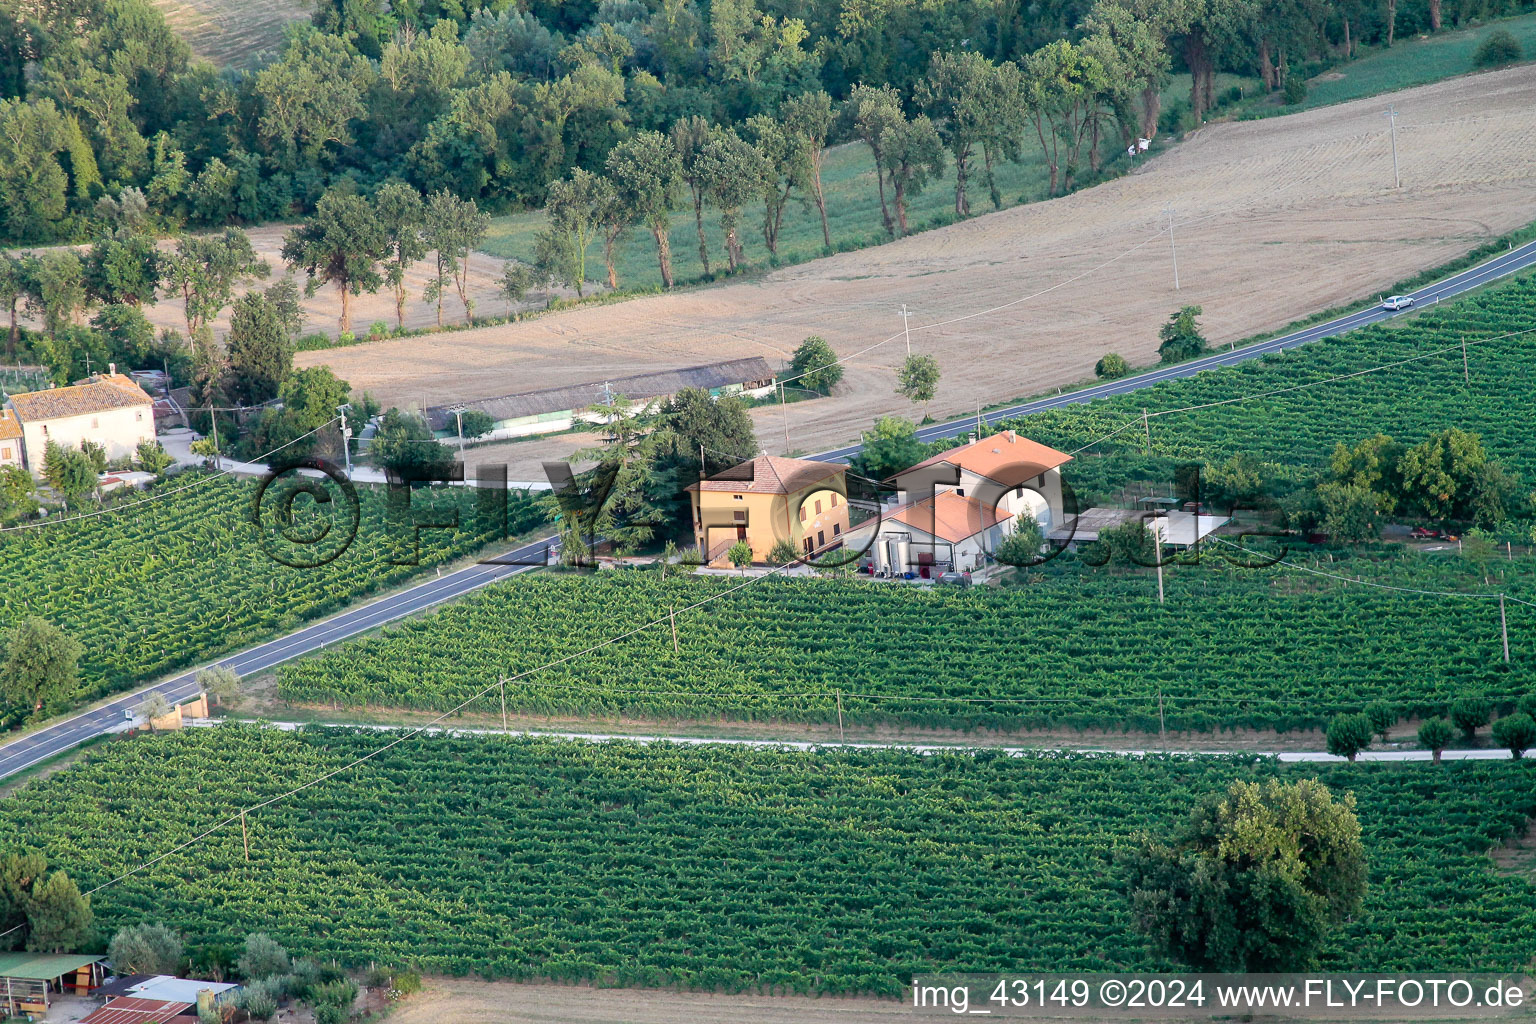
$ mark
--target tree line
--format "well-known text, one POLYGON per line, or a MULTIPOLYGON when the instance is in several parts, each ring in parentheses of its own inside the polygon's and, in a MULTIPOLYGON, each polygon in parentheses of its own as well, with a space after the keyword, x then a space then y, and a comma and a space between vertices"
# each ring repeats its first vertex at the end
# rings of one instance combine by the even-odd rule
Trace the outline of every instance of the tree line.
MULTIPOLYGON (((564 4, 541 0, 519 10, 495 3, 385 5, 377 0, 326 0, 254 71, 221 70, 195 57, 146 0, 2 0, 0 21, 0 238, 13 244, 80 239, 90 232, 95 200, 137 187, 159 227, 253 223, 311 212, 330 189, 370 192, 388 181, 405 181, 423 194, 442 189, 491 211, 542 205, 574 169, 612 175, 614 150, 634 139, 627 165, 671 139, 695 197, 710 186, 721 210, 768 184, 716 179, 721 163, 766 161, 782 195, 791 175, 815 174, 792 149, 820 134, 827 102, 839 108, 825 138, 870 143, 899 226, 903 193, 934 173, 941 144, 958 170, 956 212, 965 215, 974 161, 983 176, 1027 137, 1045 151, 1053 186, 1095 162, 1105 132, 1150 137, 1158 128, 1161 92, 1173 70, 1193 75, 1189 104, 1195 122, 1214 100, 1215 76, 1222 69, 1256 74, 1276 90, 1295 69, 1352 54, 1359 46, 1523 9, 1525 0, 1054 0, 1032 5, 979 5, 957 0, 872 7, 852 0, 659 0, 564 4), (698 123, 736 135, 715 140, 701 169, 691 157, 709 142, 698 123)), ((816 199, 814 180, 792 186, 816 199)))

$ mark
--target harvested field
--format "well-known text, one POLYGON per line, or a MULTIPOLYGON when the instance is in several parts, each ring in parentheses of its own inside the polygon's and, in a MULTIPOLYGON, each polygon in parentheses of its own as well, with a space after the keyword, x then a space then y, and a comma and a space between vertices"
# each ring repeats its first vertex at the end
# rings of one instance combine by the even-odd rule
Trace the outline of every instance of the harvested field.
POLYGON ((639 989, 613 989, 571 985, 482 982, 469 979, 431 978, 418 995, 413 995, 389 1016, 396 1024, 437 1024, 447 1020, 460 1024, 573 1024, 622 1021, 626 1024, 670 1024, 683 1020, 693 1024, 797 1024, 810 1021, 861 1024, 909 1018, 913 1011, 904 1002, 830 997, 723 995, 639 989))
MULTIPOLYGON (((1108 350, 1141 365, 1155 360, 1158 326, 1178 305, 1201 304, 1206 335, 1217 345, 1277 327, 1319 309, 1372 295, 1410 274, 1456 257, 1489 238, 1536 219, 1536 69, 1525 66, 1284 117, 1210 126, 1132 174, 1074 195, 982 216, 894 243, 774 271, 761 279, 571 311, 511 325, 301 355, 301 364, 328 363, 344 378, 395 405, 437 404, 749 355, 781 363, 806 334, 823 334, 850 361, 837 397, 790 406, 790 449, 813 452, 850 440, 882 412, 921 413, 893 394, 902 348, 898 307, 913 308, 913 351, 935 354, 944 373, 932 414, 949 414, 1083 380, 1108 350), (1397 105, 1403 188, 1394 190, 1385 103, 1397 105), (1181 291, 1174 291, 1163 208, 1175 207, 1181 291)), ((568 437, 506 446, 513 479, 537 479, 539 460, 570 451, 578 442, 568 437)), ((779 410, 754 412, 769 452, 785 450, 779 410)))
POLYGON ((302 0, 261 0, 257 2, 234 2, 230 0, 151 0, 173 30, 183 38, 196 54, 222 67, 249 69, 260 65, 262 53, 274 53, 281 48, 285 28, 292 22, 310 20, 310 6, 302 0))

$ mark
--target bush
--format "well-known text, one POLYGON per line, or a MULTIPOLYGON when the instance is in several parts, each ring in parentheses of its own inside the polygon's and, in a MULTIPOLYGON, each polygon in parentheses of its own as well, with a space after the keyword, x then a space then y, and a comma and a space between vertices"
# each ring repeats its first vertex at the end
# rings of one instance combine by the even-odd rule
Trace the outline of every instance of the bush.
POLYGON ((395 974, 392 982, 393 991, 399 995, 408 995, 420 991, 422 986, 422 977, 417 971, 402 971, 395 974))
POLYGON ((1371 719, 1364 713, 1337 715, 1329 724, 1326 735, 1328 753, 1337 756, 1342 756, 1353 762, 1359 752, 1369 747, 1374 731, 1371 719))
POLYGON ((1418 730, 1418 740, 1421 746, 1432 751, 1435 763, 1440 761, 1442 751, 1453 739, 1454 733, 1451 723, 1442 717, 1425 721, 1418 730))
POLYGON ((178 934, 160 924, 142 924, 119 930, 109 943, 109 954, 114 970, 121 974, 178 974, 183 950, 182 940, 178 934))
POLYGON ((495 420, 491 415, 483 411, 475 409, 470 409, 463 412, 455 426, 462 426, 462 436, 467 440, 472 440, 491 432, 495 425, 495 420))
POLYGON ((243 951, 237 962, 238 972, 248 981, 255 981, 288 972, 290 965, 289 957, 285 949, 266 933, 259 932, 248 935, 243 951))
POLYGON ((1523 59, 1523 50, 1518 40, 1507 30, 1499 29, 1487 36, 1478 47, 1473 56, 1473 67, 1479 69, 1499 67, 1517 62, 1523 59))
POLYGON ((1375 700, 1366 705, 1364 712, 1370 721, 1374 732, 1384 741, 1388 740, 1391 728, 1396 724, 1398 716, 1394 708, 1387 702, 1383 700, 1375 700))
POLYGON ((237 1003, 253 1020, 268 1020, 277 1012, 278 1002, 275 994, 265 983, 258 982, 249 984, 241 990, 237 1003))
POLYGON ((1094 373, 1100 379, 1112 380, 1126 376, 1130 371, 1129 365, 1125 358, 1115 353, 1108 353, 1096 363, 1094 373))
POLYGON ((381 338, 386 336, 390 333, 390 328, 387 322, 380 320, 372 323, 368 328, 367 335, 370 339, 375 338, 381 338))
POLYGON ((1477 696, 1468 696, 1453 701, 1449 709, 1449 719, 1465 736, 1469 741, 1473 738, 1477 730, 1488 723, 1492 714, 1492 707, 1487 699, 1477 696))
POLYGON ((1207 343, 1200 331, 1200 326, 1197 319, 1203 312, 1202 307, 1195 305, 1186 305, 1170 316, 1169 320, 1159 330, 1160 345, 1158 350, 1161 361, 1165 363, 1176 363, 1196 357, 1205 351, 1207 343))
POLYGON ((831 346, 821 337, 813 335, 806 338, 792 355, 789 377, 798 379, 799 386, 828 396, 836 384, 842 379, 844 370, 831 346))
POLYGON ((1499 719, 1492 724, 1492 736, 1497 744, 1510 750, 1515 759, 1520 759, 1525 751, 1536 744, 1536 719, 1523 712, 1518 712, 1499 719))
POLYGON ((1286 105, 1295 105, 1304 101, 1308 94, 1308 86, 1306 80, 1298 75, 1289 75, 1286 79, 1283 89, 1283 98, 1286 105))

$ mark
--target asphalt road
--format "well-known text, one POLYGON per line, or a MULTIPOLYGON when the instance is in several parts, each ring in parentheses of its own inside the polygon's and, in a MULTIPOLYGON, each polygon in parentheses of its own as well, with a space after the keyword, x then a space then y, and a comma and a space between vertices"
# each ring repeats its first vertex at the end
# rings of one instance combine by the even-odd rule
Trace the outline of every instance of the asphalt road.
MULTIPOLYGON (((1228 366, 1321 339, 1335 336, 1410 312, 1393 312, 1375 306, 1260 342, 1056 396, 1029 401, 984 413, 984 422, 993 422, 1140 390, 1164 381, 1193 376, 1201 371, 1228 366)), ((1536 264, 1536 242, 1531 242, 1476 266, 1409 293, 1415 300, 1416 308, 1422 308, 1536 264)), ((952 437, 972 431, 976 422, 974 415, 920 428, 916 435, 925 442, 952 437)), ((807 457, 823 461, 844 461, 858 454, 862 445, 854 444, 807 457)))
MULTIPOLYGON (((437 577, 315 623, 300 630, 212 663, 226 666, 243 676, 268 670, 285 661, 306 654, 535 567, 529 564, 493 565, 477 564, 437 577)), ((161 692, 172 704, 197 694, 196 669, 141 689, 0 746, 0 780, 103 734, 124 731, 135 723, 127 714, 135 714, 150 692, 161 692)), ((541 539, 494 556, 508 562, 543 562, 547 541, 541 539)))
MULTIPOLYGON (((217 662, 243 676, 264 671, 277 665, 529 569, 530 565, 477 565, 423 582, 217 662)), ((1034 400, 984 414, 987 421, 1010 418, 1142 389, 1166 380, 1187 377, 1346 332, 1402 314, 1373 307, 1265 341, 1057 396, 1034 400)), ((117 698, 108 704, 64 720, 0 747, 0 780, 100 735, 125 730, 133 723, 124 713, 136 711, 150 692, 159 691, 172 703, 196 694, 195 670, 117 698)), ((1419 307, 1455 295, 1536 264, 1536 241, 1411 293, 1419 307)), ((966 417, 921 428, 917 436, 926 441, 957 436, 971 430, 976 418, 966 417)), ((500 558, 526 562, 540 559, 549 541, 545 538, 504 553, 500 558)), ((825 461, 843 461, 857 454, 862 446, 855 444, 809 457, 825 461)))

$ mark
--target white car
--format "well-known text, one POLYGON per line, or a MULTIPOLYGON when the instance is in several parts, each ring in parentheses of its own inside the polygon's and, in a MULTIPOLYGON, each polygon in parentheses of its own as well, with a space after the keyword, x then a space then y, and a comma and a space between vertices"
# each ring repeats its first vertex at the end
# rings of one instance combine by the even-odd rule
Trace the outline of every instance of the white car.
POLYGON ((1410 308, 1414 306, 1414 299, 1410 296, 1398 296, 1390 296, 1381 302, 1381 308, 1391 311, 1398 311, 1410 308))

